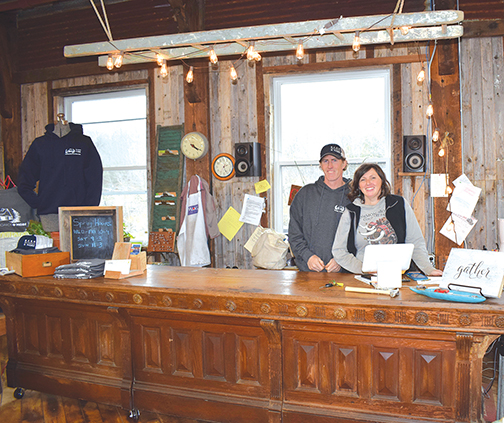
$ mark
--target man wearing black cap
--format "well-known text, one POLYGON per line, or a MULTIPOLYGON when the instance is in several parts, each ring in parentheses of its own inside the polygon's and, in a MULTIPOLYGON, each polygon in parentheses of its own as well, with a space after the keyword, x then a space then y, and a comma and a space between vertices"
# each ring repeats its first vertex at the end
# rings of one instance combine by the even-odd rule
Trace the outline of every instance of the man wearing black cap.
POLYGON ((290 207, 289 241, 296 263, 300 271, 317 271, 337 272, 341 269, 332 256, 332 247, 337 227, 346 205, 350 203, 348 197, 350 180, 342 176, 348 165, 343 149, 338 144, 328 144, 323 147, 320 154, 320 166, 324 174, 314 183, 309 184, 300 189, 296 195, 290 207))

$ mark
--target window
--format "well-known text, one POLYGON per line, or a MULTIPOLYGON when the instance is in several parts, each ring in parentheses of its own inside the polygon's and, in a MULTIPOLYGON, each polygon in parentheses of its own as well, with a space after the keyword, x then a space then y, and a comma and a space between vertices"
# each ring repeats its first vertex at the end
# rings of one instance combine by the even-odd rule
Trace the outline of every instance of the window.
POLYGON ((386 69, 345 71, 295 76, 273 77, 272 86, 274 112, 273 167, 274 177, 274 198, 282 201, 275 201, 273 210, 274 228, 278 231, 286 233, 288 229, 289 213, 288 201, 291 185, 303 186, 316 180, 322 173, 319 167, 319 158, 320 150, 325 144, 336 143, 344 148, 349 166, 344 176, 351 178, 356 168, 364 161, 380 163, 390 180, 391 148, 391 115, 390 70, 386 69))
POLYGON ((65 113, 67 120, 83 125, 84 134, 90 136, 100 154, 104 170, 101 206, 123 206, 123 220, 127 229, 133 236, 135 240, 140 240, 147 244, 148 236, 147 157, 147 102, 145 89, 130 90, 68 97, 64 97, 65 113))

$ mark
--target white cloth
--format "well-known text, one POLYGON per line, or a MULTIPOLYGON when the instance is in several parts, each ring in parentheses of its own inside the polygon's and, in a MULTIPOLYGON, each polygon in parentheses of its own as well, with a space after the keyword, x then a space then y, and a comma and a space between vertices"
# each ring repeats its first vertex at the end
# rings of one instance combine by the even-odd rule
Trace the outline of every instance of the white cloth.
MULTIPOLYGON (((177 238, 177 248, 182 266, 189 266, 198 267, 209 265, 211 262, 207 239, 204 214, 202 203, 200 184, 200 179, 198 176, 198 188, 196 193, 187 195, 186 206, 184 211, 184 219, 177 238)), ((189 194, 190 189, 186 190, 189 194)))

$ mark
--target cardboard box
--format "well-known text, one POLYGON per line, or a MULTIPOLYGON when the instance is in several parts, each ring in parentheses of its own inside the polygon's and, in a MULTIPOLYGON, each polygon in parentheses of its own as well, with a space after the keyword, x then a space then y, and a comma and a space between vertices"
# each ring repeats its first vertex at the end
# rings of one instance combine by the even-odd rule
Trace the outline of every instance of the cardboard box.
POLYGON ((70 263, 70 252, 59 252, 43 254, 28 254, 24 255, 11 252, 6 252, 6 266, 20 276, 27 277, 53 275, 55 268, 61 265, 70 263))

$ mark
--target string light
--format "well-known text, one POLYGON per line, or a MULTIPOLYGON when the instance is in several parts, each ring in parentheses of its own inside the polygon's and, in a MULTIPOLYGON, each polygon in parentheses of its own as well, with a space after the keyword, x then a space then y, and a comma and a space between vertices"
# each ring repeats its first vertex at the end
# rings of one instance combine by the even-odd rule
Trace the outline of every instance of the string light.
POLYGON ((422 84, 425 79, 425 70, 423 66, 417 77, 417 82, 422 84))
POLYGON ((163 60, 160 70, 160 73, 163 78, 168 76, 168 69, 167 67, 166 60, 163 60))
POLYGON ((190 84, 193 82, 194 78, 193 66, 190 66, 190 68, 186 76, 186 81, 189 85, 190 84))
POLYGON ((441 148, 438 153, 439 158, 440 157, 444 157, 445 155, 445 149, 443 148, 441 148))
POLYGON ((358 52, 359 51, 361 46, 360 41, 360 31, 356 31, 353 42, 352 47, 352 49, 356 52, 358 52))
POLYGON ((209 53, 209 58, 211 63, 215 65, 218 61, 218 58, 214 49, 212 48, 209 53))
POLYGON ((250 61, 260 61, 261 59, 261 55, 255 50, 254 43, 255 42, 251 41, 249 46, 247 50, 247 59, 250 61))
POLYGON ((434 113, 433 105, 430 101, 426 111, 426 115, 428 118, 432 117, 432 116, 434 113))
POLYGON ((120 68, 122 66, 123 62, 123 54, 121 51, 115 58, 114 65, 116 68, 120 68))
POLYGON ((156 58, 158 66, 162 66, 165 61, 163 55, 162 55, 158 53, 156 54, 156 58))
POLYGON ((453 191, 451 187, 450 186, 446 186, 445 193, 448 195, 452 193, 453 191))
POLYGON ((299 43, 296 50, 296 57, 298 60, 302 60, 304 56, 304 48, 302 43, 299 43))
POLYGON ((439 129, 440 128, 436 128, 433 134, 432 139, 433 142, 437 142, 439 139, 439 134, 440 136, 439 129))
POLYGON ((114 60, 112 56, 110 54, 107 59, 107 63, 106 66, 109 71, 113 70, 114 68, 114 60))
POLYGON ((232 81, 236 81, 238 77, 235 67, 232 65, 231 64, 230 73, 230 77, 232 81))
POLYGON ((401 26, 400 29, 402 35, 407 35, 409 33, 410 27, 408 26, 401 26))

